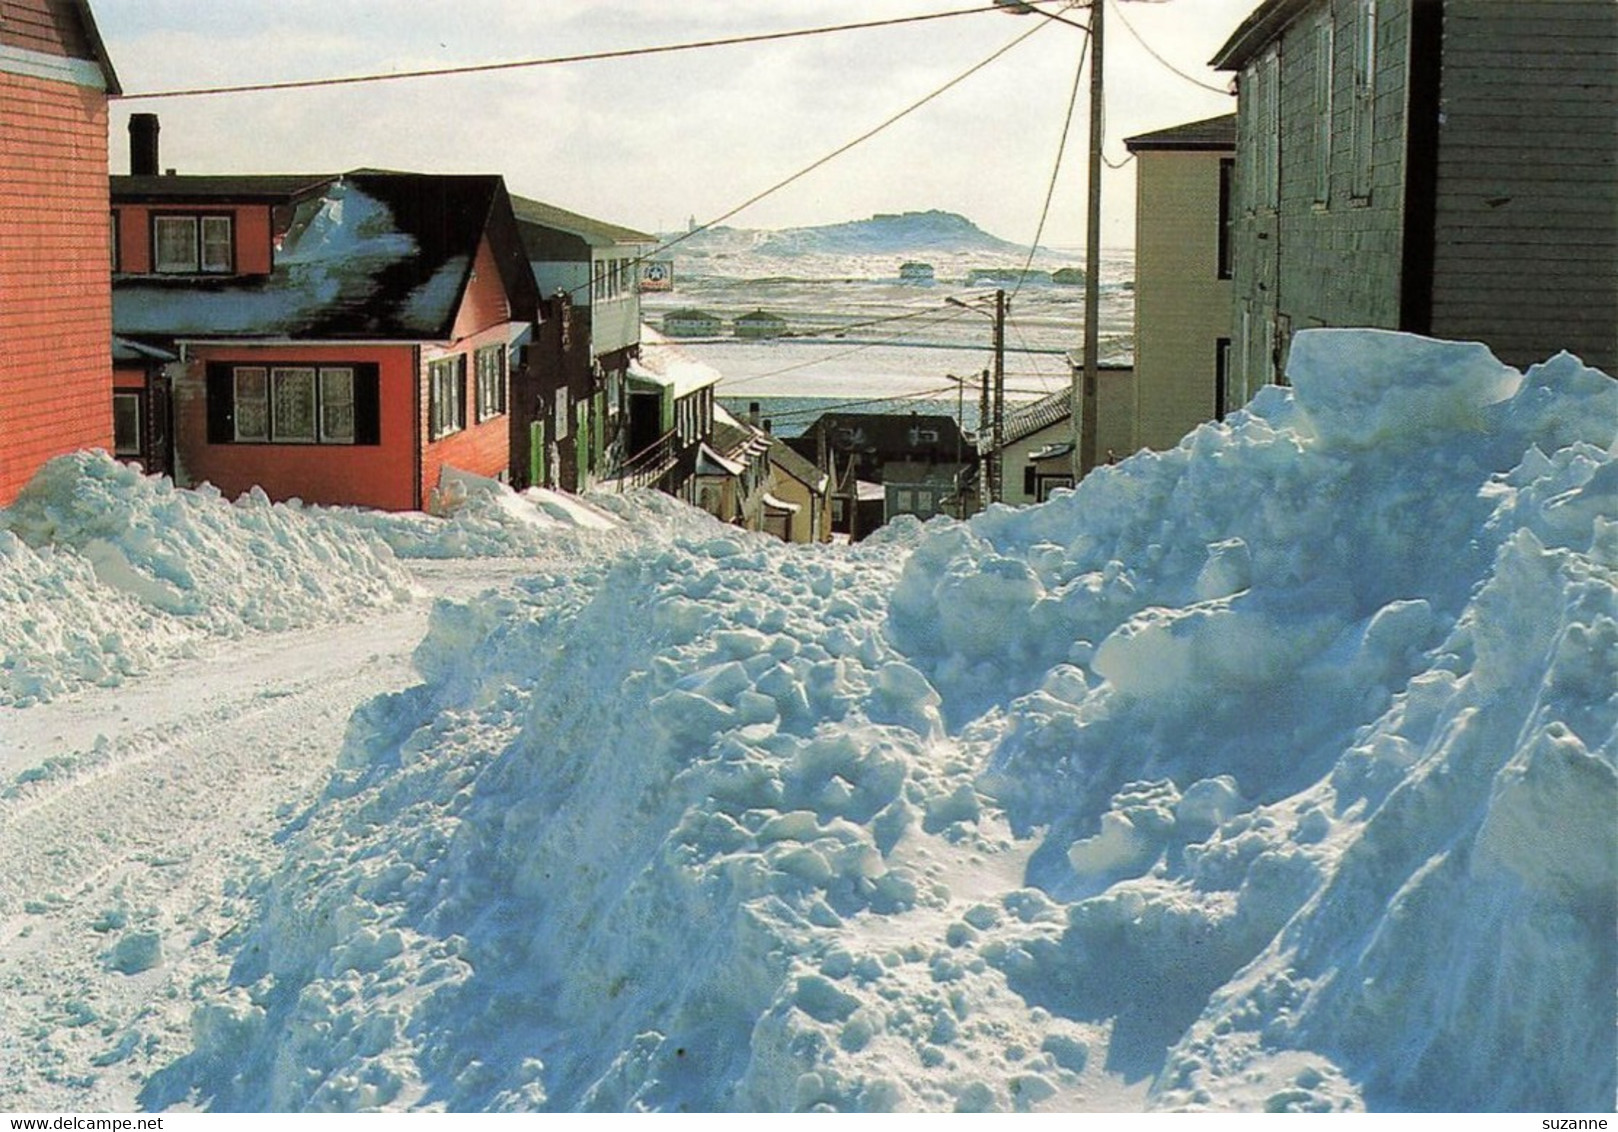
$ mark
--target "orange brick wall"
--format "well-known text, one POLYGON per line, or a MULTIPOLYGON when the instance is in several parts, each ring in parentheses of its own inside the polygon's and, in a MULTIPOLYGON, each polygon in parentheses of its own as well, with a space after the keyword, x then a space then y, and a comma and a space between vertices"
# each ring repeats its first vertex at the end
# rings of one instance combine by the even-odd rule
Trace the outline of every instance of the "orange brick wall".
POLYGON ((112 448, 110 259, 106 97, 103 91, 0 72, 0 272, 5 294, 0 304, 0 506, 8 505, 41 464, 57 455, 87 447, 112 448))

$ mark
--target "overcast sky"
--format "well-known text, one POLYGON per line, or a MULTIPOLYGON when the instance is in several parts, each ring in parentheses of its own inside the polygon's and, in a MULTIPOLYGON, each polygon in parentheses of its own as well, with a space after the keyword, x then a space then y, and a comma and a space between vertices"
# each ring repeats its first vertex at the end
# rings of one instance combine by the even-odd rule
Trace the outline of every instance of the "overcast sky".
MULTIPOLYGON (((995 235, 1027 244, 1033 239, 1085 35, 1044 18, 989 12, 890 28, 616 60, 350 86, 170 99, 126 98, 111 104, 112 170, 128 172, 128 114, 152 110, 161 116, 161 164, 183 173, 334 172, 363 165, 425 172, 501 172, 514 192, 630 227, 659 232, 713 219, 876 126, 1039 24, 1044 29, 917 112, 730 221, 739 226, 771 228, 832 223, 888 212, 936 208, 961 213, 995 235)), ((423 69, 614 50, 973 8, 974 0, 217 0, 91 0, 126 95, 173 89, 423 69)), ((1216 88, 1229 81, 1205 64, 1258 0, 1119 0, 1107 13, 1107 156, 1122 162, 1124 137, 1232 111, 1235 100, 1179 78, 1146 54, 1124 23, 1180 70, 1216 88)), ((1082 245, 1087 112, 1082 92, 1043 244, 1082 245)), ((1104 246, 1133 244, 1133 164, 1105 176, 1104 246)))

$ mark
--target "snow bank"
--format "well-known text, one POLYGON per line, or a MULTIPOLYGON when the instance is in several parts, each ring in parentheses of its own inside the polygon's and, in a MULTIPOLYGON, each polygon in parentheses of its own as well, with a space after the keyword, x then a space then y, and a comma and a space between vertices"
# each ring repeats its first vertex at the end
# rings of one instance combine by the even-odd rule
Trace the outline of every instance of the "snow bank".
POLYGON ((177 491, 166 478, 149 477, 96 451, 60 457, 44 466, 9 509, 0 510, 0 704, 26 705, 87 684, 114 685, 130 674, 147 671, 205 639, 351 619, 405 598, 410 582, 384 545, 356 534, 347 523, 270 502, 257 492, 231 505, 211 490, 177 491))
POLYGON ((1037 508, 995 508, 965 524, 903 522, 856 549, 794 548, 701 526, 603 565, 548 569, 510 595, 439 608, 417 658, 426 683, 360 710, 325 802, 302 821, 237 948, 232 986, 197 1003, 194 1053, 148 1083, 150 1106, 196 1099, 215 1108, 735 1109, 1404 1108, 1606 1109, 1615 1097, 1618 700, 1611 671, 1618 634, 1618 385, 1564 355, 1519 376, 1472 347, 1374 332, 1301 333, 1294 347, 1293 390, 1271 389, 1227 422, 1198 429, 1174 452, 1139 455, 1037 508))
POLYGON ((622 495, 598 495, 585 498, 543 488, 529 488, 519 493, 493 479, 446 467, 439 486, 432 495, 428 514, 416 512, 384 512, 347 508, 330 509, 329 513, 382 539, 399 558, 418 559, 545 557, 576 560, 581 554, 631 546, 639 537, 654 536, 659 529, 685 522, 688 510, 665 495, 645 490, 622 495))

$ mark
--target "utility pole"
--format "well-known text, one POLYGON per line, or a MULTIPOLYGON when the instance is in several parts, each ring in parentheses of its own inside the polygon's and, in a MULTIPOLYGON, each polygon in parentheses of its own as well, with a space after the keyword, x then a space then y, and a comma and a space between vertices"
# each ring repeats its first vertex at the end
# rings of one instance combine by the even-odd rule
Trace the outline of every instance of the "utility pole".
POLYGON ((991 421, 994 458, 992 463, 993 475, 990 502, 1003 502, 1003 484, 1004 392, 1004 341, 1007 306, 1005 290, 996 290, 994 325, 994 365, 992 415, 991 421))
POLYGON ((1106 0, 1091 0, 1089 30, 1091 60, 1088 165, 1087 229, 1082 388, 1074 388, 1071 406, 1076 420, 1075 483, 1097 463, 1098 429, 1098 335, 1101 214, 1100 207, 1104 116, 1103 53, 1104 12, 1106 0))

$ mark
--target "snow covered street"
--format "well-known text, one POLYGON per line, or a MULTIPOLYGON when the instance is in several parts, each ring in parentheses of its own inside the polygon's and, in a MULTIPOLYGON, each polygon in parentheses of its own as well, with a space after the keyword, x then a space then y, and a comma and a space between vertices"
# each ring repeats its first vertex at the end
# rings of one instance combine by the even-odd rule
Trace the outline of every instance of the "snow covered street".
POLYGON ((1292 347, 1291 380, 1165 453, 1141 453, 1039 506, 891 526, 856 547, 793 547, 724 527, 660 495, 568 500, 467 480, 465 507, 448 521, 186 497, 92 457, 52 465, 0 523, 0 592, 34 596, 0 612, 0 853, 0 1059, 11 1108, 279 1110, 1594 1110, 1615 1098, 1618 873, 1618 384, 1565 355, 1520 374, 1478 347, 1373 331, 1303 331, 1292 347))
POLYGON ((0 804, 0 909, 0 1016, 2 1107, 131 1110, 144 1075, 188 1048, 191 989, 224 980, 229 960, 209 944, 240 926, 240 884, 275 861, 275 835, 286 820, 317 797, 353 709, 368 698, 415 681, 409 658, 427 623, 425 597, 376 620, 217 643, 200 656, 120 688, 97 688, 28 709, 0 708, 0 773, 12 787, 0 804))

